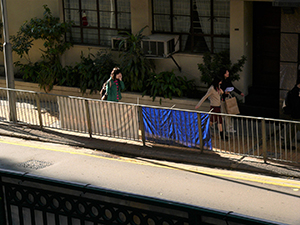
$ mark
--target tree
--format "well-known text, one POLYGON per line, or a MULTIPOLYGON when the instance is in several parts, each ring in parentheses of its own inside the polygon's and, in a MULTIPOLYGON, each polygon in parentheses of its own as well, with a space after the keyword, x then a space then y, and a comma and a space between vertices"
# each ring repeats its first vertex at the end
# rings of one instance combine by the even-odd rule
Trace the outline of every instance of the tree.
POLYGON ((53 16, 47 5, 44 5, 44 14, 43 18, 33 18, 29 21, 26 21, 20 28, 16 35, 11 37, 13 45, 12 48, 21 58, 25 58, 28 63, 24 64, 19 61, 15 62, 15 65, 19 67, 25 79, 30 79, 40 84, 40 88, 51 90, 54 84, 58 83, 58 79, 63 71, 63 68, 60 62, 60 56, 67 50, 72 47, 72 43, 64 41, 65 34, 70 31, 72 24, 71 22, 60 22, 60 18, 53 16), (29 52, 33 45, 33 40, 44 40, 43 48, 39 50, 42 52, 41 61, 33 63, 30 58, 29 52))
POLYGON ((244 65, 246 61, 246 56, 242 56, 238 61, 238 62, 233 64, 230 59, 230 56, 229 51, 223 51, 215 54, 209 53, 211 52, 206 52, 203 57, 203 63, 199 64, 198 63, 198 68, 201 72, 201 76, 200 78, 203 83, 210 85, 215 76, 219 75, 221 69, 226 69, 229 71, 230 75, 232 81, 239 80, 240 78, 239 72, 241 72, 244 65))

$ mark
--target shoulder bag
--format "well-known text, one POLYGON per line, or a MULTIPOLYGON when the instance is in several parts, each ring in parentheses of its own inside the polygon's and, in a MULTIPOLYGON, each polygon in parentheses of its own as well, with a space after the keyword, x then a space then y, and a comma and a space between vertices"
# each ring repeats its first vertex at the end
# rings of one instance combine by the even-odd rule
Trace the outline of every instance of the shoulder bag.
POLYGON ((226 110, 228 114, 240 114, 239 108, 238 106, 236 97, 234 97, 229 94, 229 97, 226 99, 225 100, 226 110))

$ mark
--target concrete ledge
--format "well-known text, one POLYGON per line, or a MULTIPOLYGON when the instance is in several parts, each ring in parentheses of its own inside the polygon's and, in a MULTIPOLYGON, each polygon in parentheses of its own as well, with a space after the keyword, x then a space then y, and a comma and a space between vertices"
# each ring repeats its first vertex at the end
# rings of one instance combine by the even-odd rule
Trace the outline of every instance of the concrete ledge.
MULTIPOLYGON (((171 100, 162 98, 162 104, 160 104, 160 97, 157 97, 154 102, 150 96, 143 96, 139 93, 128 92, 124 92, 122 95, 122 102, 129 103, 145 105, 158 106, 172 108, 186 109, 190 110, 194 110, 195 106, 201 98, 197 99, 181 98, 175 98, 175 97, 171 100)), ((53 94, 69 96, 83 97, 95 99, 99 99, 99 90, 95 93, 89 94, 82 94, 79 88, 71 87, 58 86, 54 86, 53 90, 49 93, 53 94)), ((46 93, 42 88, 41 90, 37 83, 33 83, 21 81, 15 81, 15 87, 16 89, 33 91, 46 93)), ((209 101, 205 101, 199 109, 199 111, 209 111, 210 109, 209 101)), ((4 78, 0 78, 0 87, 6 88, 6 81, 4 78)), ((87 93, 91 92, 87 89, 87 93)))

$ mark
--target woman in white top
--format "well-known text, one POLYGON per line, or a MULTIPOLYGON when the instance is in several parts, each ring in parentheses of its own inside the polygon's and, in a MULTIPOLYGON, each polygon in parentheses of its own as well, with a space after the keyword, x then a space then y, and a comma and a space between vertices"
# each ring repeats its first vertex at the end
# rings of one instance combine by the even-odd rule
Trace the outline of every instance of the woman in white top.
MULTIPOLYGON (((206 99, 208 98, 210 102, 210 109, 215 113, 221 113, 221 96, 224 92, 223 91, 220 87, 221 83, 222 83, 222 79, 218 77, 216 77, 213 81, 207 92, 198 103, 195 107, 195 109, 199 108, 206 99)), ((227 135, 226 137, 223 133, 223 129, 222 124, 223 123, 222 118, 220 115, 215 115, 215 114, 210 116, 210 126, 212 126, 213 122, 217 122, 218 123, 218 127, 222 139, 227 139, 227 135)))

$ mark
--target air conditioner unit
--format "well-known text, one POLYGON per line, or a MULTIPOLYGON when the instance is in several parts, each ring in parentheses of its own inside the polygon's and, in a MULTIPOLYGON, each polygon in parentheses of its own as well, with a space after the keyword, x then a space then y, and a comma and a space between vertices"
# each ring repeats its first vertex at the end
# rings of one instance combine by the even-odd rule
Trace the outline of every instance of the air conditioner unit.
MULTIPOLYGON (((111 39, 112 50, 119 50, 119 45, 120 41, 127 39, 127 37, 117 36, 113 37, 111 39)), ((123 50, 127 47, 127 43, 125 42, 123 46, 123 49, 120 50, 123 50)))
POLYGON ((179 51, 179 35, 156 34, 153 34, 143 38, 141 42, 141 46, 145 55, 145 56, 154 57, 167 57, 176 52, 179 51))

